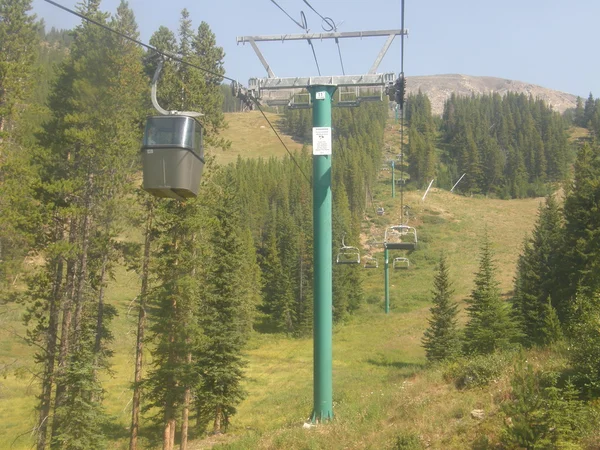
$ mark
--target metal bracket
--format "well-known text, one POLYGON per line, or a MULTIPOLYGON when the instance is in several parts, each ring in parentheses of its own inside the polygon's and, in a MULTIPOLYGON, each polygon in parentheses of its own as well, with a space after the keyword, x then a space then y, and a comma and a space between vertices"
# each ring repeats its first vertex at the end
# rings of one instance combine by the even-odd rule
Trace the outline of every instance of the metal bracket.
POLYGON ((155 73, 153 77, 151 91, 151 97, 152 103, 155 109, 162 115, 180 115, 192 117, 199 117, 204 115, 203 113, 191 111, 178 111, 174 110, 170 111, 163 109, 159 104, 157 98, 157 86, 164 63, 163 58, 159 58, 157 66, 155 73))
POLYGON ((275 74, 272 70, 256 44, 254 39, 248 37, 248 41, 251 45, 262 64, 265 69, 267 72, 269 78, 275 78, 275 74))

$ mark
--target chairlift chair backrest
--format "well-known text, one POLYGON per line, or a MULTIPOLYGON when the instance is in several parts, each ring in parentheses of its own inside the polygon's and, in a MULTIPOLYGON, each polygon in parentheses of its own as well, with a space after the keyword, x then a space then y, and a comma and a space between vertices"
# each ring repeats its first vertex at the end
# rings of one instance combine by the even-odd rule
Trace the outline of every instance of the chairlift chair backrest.
POLYGON ((395 257, 393 261, 393 267, 394 269, 399 268, 409 268, 410 266, 410 262, 408 258, 404 257, 395 257))
POLYGON ((346 246, 344 242, 344 236, 342 239, 342 247, 338 251, 336 259, 336 264, 360 264, 361 258, 359 249, 356 247, 346 246))
POLYGON ((378 263, 377 259, 373 257, 368 256, 363 258, 364 264, 364 266, 363 267, 367 269, 378 268, 378 263))

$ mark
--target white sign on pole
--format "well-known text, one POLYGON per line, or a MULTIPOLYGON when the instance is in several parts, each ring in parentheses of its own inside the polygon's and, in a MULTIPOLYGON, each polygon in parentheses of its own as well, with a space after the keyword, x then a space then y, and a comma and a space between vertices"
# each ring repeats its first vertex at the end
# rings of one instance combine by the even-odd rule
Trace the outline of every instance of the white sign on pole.
POLYGON ((320 91, 316 93, 316 99, 319 100, 324 100, 326 99, 326 95, 325 92, 321 91, 320 91))
POLYGON ((331 127, 313 127, 313 155, 332 155, 332 138, 331 127))

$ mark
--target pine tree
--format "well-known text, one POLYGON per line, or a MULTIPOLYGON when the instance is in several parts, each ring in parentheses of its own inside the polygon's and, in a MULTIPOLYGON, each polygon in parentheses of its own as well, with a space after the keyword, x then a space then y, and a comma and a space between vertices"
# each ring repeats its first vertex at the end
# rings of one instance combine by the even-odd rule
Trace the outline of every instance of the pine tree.
POLYGON ((526 238, 523 252, 519 259, 513 299, 513 310, 521 325, 524 341, 528 345, 541 345, 548 341, 548 335, 556 335, 555 331, 545 329, 555 319, 548 317, 548 314, 557 314, 554 310, 559 303, 557 278, 560 272, 560 258, 558 249, 562 247, 563 232, 560 213, 557 202, 552 196, 548 196, 544 205, 540 205, 538 212, 538 219, 531 238, 526 238), (550 305, 552 309, 548 309, 548 302, 553 298, 554 304, 550 305))
POLYGON ((586 100, 584 108, 583 121, 584 127, 591 128, 593 119, 595 115, 596 104, 593 96, 591 92, 590 93, 587 100, 586 100))
POLYGON ((0 62, 0 143, 3 133, 11 130, 18 119, 25 99, 30 95, 31 85, 33 81, 34 67, 38 52, 39 44, 39 37, 37 33, 35 22, 35 16, 27 13, 32 9, 31 0, 0 0, 0 54, 3 55, 0 62))
MULTIPOLYGON (((53 448, 93 448, 99 445, 104 419, 99 371, 107 367, 110 354, 107 344, 112 338, 109 325, 115 310, 104 302, 108 279, 112 266, 119 257, 121 245, 116 238, 120 230, 118 220, 126 208, 123 203, 133 177, 134 162, 138 153, 139 125, 142 114, 142 97, 145 81, 143 77, 139 48, 87 22, 77 27, 69 57, 62 63, 49 100, 51 118, 40 137, 41 146, 35 155, 43 184, 37 189, 38 201, 44 205, 43 217, 52 232, 41 229, 38 250, 48 255, 48 263, 29 285, 31 337, 34 342, 42 341, 48 352, 39 359, 43 369, 38 448, 43 449, 49 440, 53 448), (52 289, 41 297, 38 280, 51 280, 52 289), (46 435, 51 404, 54 408, 50 440, 46 435), (47 317, 49 326, 43 334, 39 332, 47 317), (82 420, 70 420, 80 408, 82 420)), ((135 36, 136 28, 131 11, 122 3, 111 25, 135 36)), ((82 12, 106 24, 109 16, 99 11, 99 0, 85 3, 82 12)))
MULTIPOLYGON (((193 361, 189 358, 202 342, 201 330, 198 324, 202 280, 205 275, 203 262, 205 249, 201 245, 205 238, 204 233, 206 226, 206 209, 201 205, 200 198, 184 202, 167 200, 160 202, 156 210, 155 228, 157 248, 152 254, 151 270, 156 281, 150 301, 151 313, 150 337, 154 342, 152 368, 144 381, 147 391, 148 405, 160 408, 162 414, 163 436, 163 450, 172 450, 174 446, 178 413, 186 408, 186 391, 199 384, 199 375, 193 368, 193 361)), ((182 436, 183 441, 188 436, 182 436)))
POLYGON ((461 350, 461 343, 460 336, 457 324, 458 304, 452 301, 453 292, 451 283, 449 279, 449 272, 445 255, 441 255, 438 266, 438 270, 434 278, 433 300, 433 306, 430 308, 431 316, 428 320, 429 326, 425 332, 422 341, 428 361, 433 362, 437 362, 451 359, 458 356, 461 350))
POLYGON ((578 289, 587 295, 595 292, 600 285, 598 249, 600 242, 600 210, 598 206, 600 202, 600 146, 585 144, 579 151, 574 167, 574 180, 567 190, 564 206, 564 217, 565 223, 564 240, 559 277, 560 295, 560 302, 555 305, 562 321, 568 320, 569 303, 573 301, 578 289))
POLYGON ((585 127, 584 113, 584 109, 583 100, 578 95, 576 102, 576 106, 574 114, 574 118, 573 120, 575 125, 581 127, 585 127))
POLYGON ((40 209, 33 200, 33 187, 36 182, 35 173, 31 166, 31 152, 26 141, 27 129, 26 113, 32 109, 32 90, 36 72, 35 64, 39 51, 39 39, 36 28, 35 16, 28 14, 31 9, 31 0, 0 0, 0 80, 0 212, 0 289, 5 294, 21 269, 22 262, 37 230, 41 227, 40 218, 36 216, 40 209))
MULTIPOLYGON (((192 402, 192 395, 201 381, 197 363, 200 356, 199 347, 207 342, 201 333, 199 314, 200 308, 206 308, 209 292, 201 281, 211 274, 210 267, 200 262, 212 260, 214 253, 221 250, 201 244, 211 240, 212 226, 219 226, 218 220, 213 217, 213 225, 208 224, 209 216, 206 202, 212 201, 211 208, 216 209, 215 199, 217 194, 207 195, 208 188, 203 187, 206 196, 180 204, 167 201, 157 209, 157 221, 161 226, 161 250, 154 255, 160 262, 157 270, 159 294, 153 301, 161 311, 151 328, 152 336, 157 342, 152 370, 146 382, 151 388, 149 396, 152 405, 161 408, 163 415, 163 449, 170 450, 174 447, 178 416, 181 412, 181 443, 183 449, 187 445, 189 413, 192 402), (197 261, 192 266, 189 261, 197 261)), ((224 126, 224 122, 217 119, 222 116, 219 82, 207 84, 203 73, 184 64, 166 61, 158 87, 159 102, 164 108, 172 110, 200 111, 205 114, 201 119, 205 127, 207 141, 215 145, 227 146, 216 138, 218 130, 224 126), (214 98, 218 98, 218 108, 211 110, 214 98)), ((181 53, 184 61, 199 65, 197 56, 198 40, 194 34, 188 12, 184 9, 181 14, 178 41, 170 30, 162 27, 153 35, 150 42, 161 50, 181 53)), ((223 61, 214 58, 202 67, 212 71, 218 71, 223 61)), ((146 61, 147 73, 153 73, 157 62, 149 57, 146 61)), ((204 172, 205 181, 211 177, 212 166, 209 159, 204 172)), ((203 50, 212 51, 213 41, 203 40, 203 50)))
POLYGON ((222 190, 211 206, 213 226, 209 232, 208 243, 212 251, 208 263, 201 307, 200 324, 203 330, 205 342, 198 350, 195 361, 196 370, 201 374, 201 382, 196 392, 200 421, 212 421, 212 428, 214 433, 226 432, 230 417, 236 413, 236 405, 245 397, 245 392, 241 384, 245 363, 242 357, 242 350, 249 336, 258 290, 254 257, 242 240, 248 236, 243 226, 232 180, 227 178, 221 181, 222 190))
POLYGON ((481 247, 479 269, 475 276, 475 287, 471 293, 470 298, 466 300, 469 306, 467 307, 468 321, 465 328, 465 352, 469 354, 489 354, 495 351, 509 348, 518 336, 516 328, 512 322, 508 305, 502 300, 495 276, 496 269, 494 265, 491 246, 486 230, 481 247))

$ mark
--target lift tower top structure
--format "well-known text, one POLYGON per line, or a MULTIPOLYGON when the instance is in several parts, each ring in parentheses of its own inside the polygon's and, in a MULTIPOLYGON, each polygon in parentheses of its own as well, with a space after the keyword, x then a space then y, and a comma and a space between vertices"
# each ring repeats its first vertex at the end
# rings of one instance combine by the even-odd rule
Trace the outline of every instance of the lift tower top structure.
POLYGON ((332 382, 332 262, 333 258, 331 172, 332 146, 331 111, 333 104, 333 95, 338 87, 352 86, 356 88, 354 101, 339 101, 336 106, 358 106, 362 100, 384 100, 383 92, 389 93, 393 88, 396 77, 394 73, 377 74, 376 72, 395 36, 408 34, 406 30, 379 30, 381 31, 333 32, 258 36, 237 37, 237 43, 250 43, 267 73, 266 78, 251 78, 245 95, 260 101, 266 91, 287 90, 291 93, 288 99, 279 99, 280 103, 298 107, 313 107, 313 197, 314 267, 314 324, 313 328, 314 346, 314 404, 310 419, 313 424, 325 422, 333 419, 332 382), (257 46, 256 42, 273 41, 283 42, 293 40, 320 40, 354 38, 386 37, 387 39, 368 72, 361 75, 306 76, 300 77, 278 78, 257 46), (307 90, 310 94, 308 103, 302 105, 292 104, 293 92, 298 89, 307 90), (360 87, 380 89, 380 96, 374 96, 371 91, 363 99, 360 93, 360 87))

